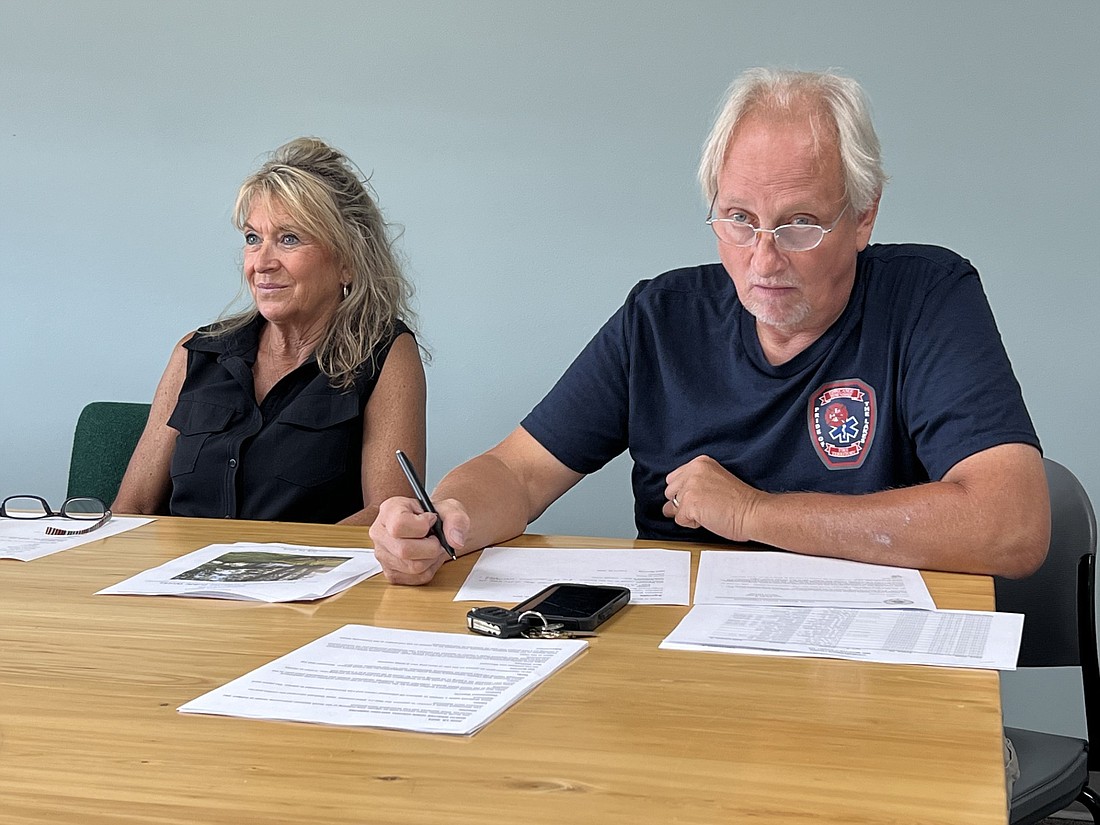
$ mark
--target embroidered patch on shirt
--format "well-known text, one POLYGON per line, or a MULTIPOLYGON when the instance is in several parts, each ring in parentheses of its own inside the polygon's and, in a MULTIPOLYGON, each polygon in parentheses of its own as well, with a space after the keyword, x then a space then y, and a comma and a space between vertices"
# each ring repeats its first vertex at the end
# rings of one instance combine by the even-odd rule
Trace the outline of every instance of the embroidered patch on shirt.
POLYGON ((856 378, 825 384, 813 393, 809 401, 808 416, 809 435, 821 460, 828 469, 856 469, 862 465, 871 447, 875 431, 877 411, 874 389, 856 378))

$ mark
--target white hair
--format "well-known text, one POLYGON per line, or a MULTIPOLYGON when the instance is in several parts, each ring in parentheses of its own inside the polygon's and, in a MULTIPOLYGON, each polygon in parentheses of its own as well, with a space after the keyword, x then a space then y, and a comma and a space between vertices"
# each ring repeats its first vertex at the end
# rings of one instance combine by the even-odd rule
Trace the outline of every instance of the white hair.
POLYGON ((844 172, 845 193, 849 203, 857 214, 869 208, 880 195, 887 179, 882 165, 880 144, 872 123, 867 98, 857 81, 836 74, 762 68, 751 68, 742 73, 729 87, 713 127, 704 145, 698 176, 706 201, 711 203, 717 191, 717 180, 731 139, 737 127, 748 115, 759 112, 787 115, 796 112, 810 114, 816 147, 820 139, 819 127, 823 126, 837 143, 844 172))

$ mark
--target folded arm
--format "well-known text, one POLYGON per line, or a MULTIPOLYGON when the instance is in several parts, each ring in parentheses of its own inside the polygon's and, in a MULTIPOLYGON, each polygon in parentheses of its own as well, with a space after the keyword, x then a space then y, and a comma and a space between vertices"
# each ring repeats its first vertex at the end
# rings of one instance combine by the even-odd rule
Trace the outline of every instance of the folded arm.
POLYGON ((703 527, 735 541, 754 541, 800 553, 915 568, 1019 577, 1027 576, 1041 565, 1049 545, 1050 513, 1045 473, 1039 451, 1025 444, 1005 444, 976 453, 955 465, 942 480, 906 488, 852 496, 820 493, 766 493, 748 486, 707 457, 696 458, 668 475, 664 513, 686 527, 703 527))

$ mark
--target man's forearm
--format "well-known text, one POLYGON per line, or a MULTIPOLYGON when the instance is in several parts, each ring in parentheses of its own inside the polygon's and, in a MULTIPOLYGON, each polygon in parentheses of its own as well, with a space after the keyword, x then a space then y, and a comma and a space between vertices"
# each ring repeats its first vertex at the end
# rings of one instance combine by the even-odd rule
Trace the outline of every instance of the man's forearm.
POLYGON ((466 551, 477 549, 517 536, 553 502, 580 480, 582 476, 563 465, 521 427, 517 427, 504 441, 485 453, 459 466, 446 475, 433 493, 433 500, 453 499, 461 503, 470 518, 470 527, 462 546, 466 551))
POLYGON ((432 495, 433 501, 453 499, 461 503, 470 517, 470 527, 464 542, 464 549, 469 552, 522 534, 533 515, 529 514, 528 497, 520 479, 502 462, 489 453, 476 457, 454 469, 441 480, 432 495))
POLYGON ((1019 577, 1030 574, 1042 562, 1049 540, 1049 511, 1045 503, 1045 492, 1035 500, 1012 504, 1010 499, 1000 501, 977 495, 958 482, 940 481, 909 488, 852 496, 815 493, 787 493, 762 496, 745 519, 747 538, 795 552, 907 567, 1019 577))

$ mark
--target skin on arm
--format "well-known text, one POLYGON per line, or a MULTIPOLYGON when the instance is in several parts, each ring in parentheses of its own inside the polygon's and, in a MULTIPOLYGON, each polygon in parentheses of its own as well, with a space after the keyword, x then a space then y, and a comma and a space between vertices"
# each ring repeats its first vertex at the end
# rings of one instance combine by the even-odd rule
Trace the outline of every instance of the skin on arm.
POLYGON ((755 541, 794 552, 921 569, 985 574, 1016 578, 1027 576, 1041 565, 1049 546, 1050 518, 1048 491, 1042 460, 1037 448, 1023 444, 1004 444, 981 451, 957 463, 940 481, 875 493, 849 496, 823 493, 764 493, 742 482, 709 457, 699 457, 668 474, 664 514, 686 528, 702 527, 734 541, 755 541))
POLYGON ((148 421, 128 465, 115 500, 111 505, 112 511, 121 514, 151 515, 166 514, 171 484, 169 471, 178 431, 166 424, 176 405, 186 373, 188 352, 182 345, 192 337, 193 333, 184 337, 175 347, 155 393, 148 421))
POLYGON ((425 421, 426 385, 424 370, 417 345, 410 334, 402 334, 396 338, 390 349, 375 387, 364 410, 361 467, 364 508, 344 519, 340 523, 366 525, 373 523, 377 516, 380 504, 389 496, 412 494, 408 483, 395 457, 396 449, 404 450, 423 479, 426 459, 426 425, 425 421))
MULTIPOLYGON (((446 475, 432 494, 432 500, 444 521, 444 533, 459 556, 518 535, 553 502, 584 477, 565 466, 520 426, 503 441, 485 453, 459 466, 446 475)), ((388 580, 398 584, 423 584, 429 582, 447 557, 437 541, 427 535, 435 516, 422 512, 414 498, 394 498, 384 502, 371 530, 376 555, 388 580)))

